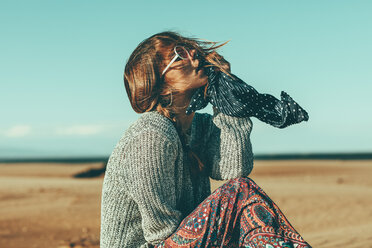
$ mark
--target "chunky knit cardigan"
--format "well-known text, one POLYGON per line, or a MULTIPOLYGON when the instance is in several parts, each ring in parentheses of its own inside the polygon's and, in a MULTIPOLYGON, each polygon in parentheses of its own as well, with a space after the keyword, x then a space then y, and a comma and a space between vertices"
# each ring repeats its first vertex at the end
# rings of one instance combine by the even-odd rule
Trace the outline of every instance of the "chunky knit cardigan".
POLYGON ((249 117, 243 118, 231 117, 215 111, 214 115, 195 113, 191 126, 190 148, 204 161, 207 173, 192 177, 190 172, 188 160, 175 127, 171 121, 157 112, 153 111, 142 114, 140 118, 128 128, 114 149, 109 159, 102 189, 100 248, 150 247, 164 240, 175 232, 181 221, 188 215, 211 193, 209 177, 216 180, 226 180, 238 177, 244 177, 249 175, 253 167, 253 157, 250 139, 252 123, 249 117))

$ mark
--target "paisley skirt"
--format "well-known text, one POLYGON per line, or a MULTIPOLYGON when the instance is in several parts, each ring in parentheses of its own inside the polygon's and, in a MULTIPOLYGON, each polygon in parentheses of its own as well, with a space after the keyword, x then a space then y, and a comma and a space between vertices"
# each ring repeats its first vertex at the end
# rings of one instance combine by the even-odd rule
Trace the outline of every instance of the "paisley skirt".
POLYGON ((159 248, 162 247, 182 248, 191 247, 218 247, 275 248, 280 247, 303 248, 310 248, 311 247, 292 226, 278 207, 252 179, 245 177, 230 180, 218 188, 208 197, 189 215, 183 220, 175 232, 165 240, 155 246, 159 248))

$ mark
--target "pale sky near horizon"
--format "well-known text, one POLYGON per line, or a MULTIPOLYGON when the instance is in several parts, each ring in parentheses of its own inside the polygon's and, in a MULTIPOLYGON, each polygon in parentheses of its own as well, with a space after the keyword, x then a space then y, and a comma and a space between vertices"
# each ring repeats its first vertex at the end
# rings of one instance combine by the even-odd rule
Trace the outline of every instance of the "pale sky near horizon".
MULTIPOLYGON (((283 89, 309 112, 310 121, 279 130, 252 117, 254 125, 251 137, 254 154, 329 152, 372 152, 372 100, 371 96, 372 88, 372 1, 332 1, 328 0, 298 1, 248 1, 189 1, 185 2, 165 1, 8 1, 1 0, 0 5, 0 119, 0 158, 11 157, 68 156, 108 156, 127 127, 139 117, 131 108, 125 92, 122 77, 125 63, 136 46, 143 40, 156 33, 168 30, 176 31, 183 35, 217 41, 230 41, 220 52, 231 64, 232 72, 261 92, 271 94, 279 98, 283 89)), ((200 112, 210 112, 209 108, 200 112)))

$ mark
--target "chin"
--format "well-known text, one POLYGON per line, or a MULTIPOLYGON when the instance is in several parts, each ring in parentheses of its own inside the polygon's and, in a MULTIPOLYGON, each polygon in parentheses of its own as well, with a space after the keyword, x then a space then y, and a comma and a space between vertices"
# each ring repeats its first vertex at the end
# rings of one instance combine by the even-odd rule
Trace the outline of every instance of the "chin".
POLYGON ((207 85, 208 81, 208 77, 206 77, 206 79, 202 81, 201 87, 202 86, 203 86, 207 85))

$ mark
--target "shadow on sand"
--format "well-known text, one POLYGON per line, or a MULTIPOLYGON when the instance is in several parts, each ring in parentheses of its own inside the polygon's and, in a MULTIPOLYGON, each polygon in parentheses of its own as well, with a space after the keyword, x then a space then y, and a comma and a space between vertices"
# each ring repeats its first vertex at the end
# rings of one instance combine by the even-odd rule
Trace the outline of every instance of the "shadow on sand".
POLYGON ((93 178, 103 176, 106 170, 107 162, 104 162, 101 168, 91 168, 85 171, 81 172, 78 173, 73 176, 75 178, 93 178))

